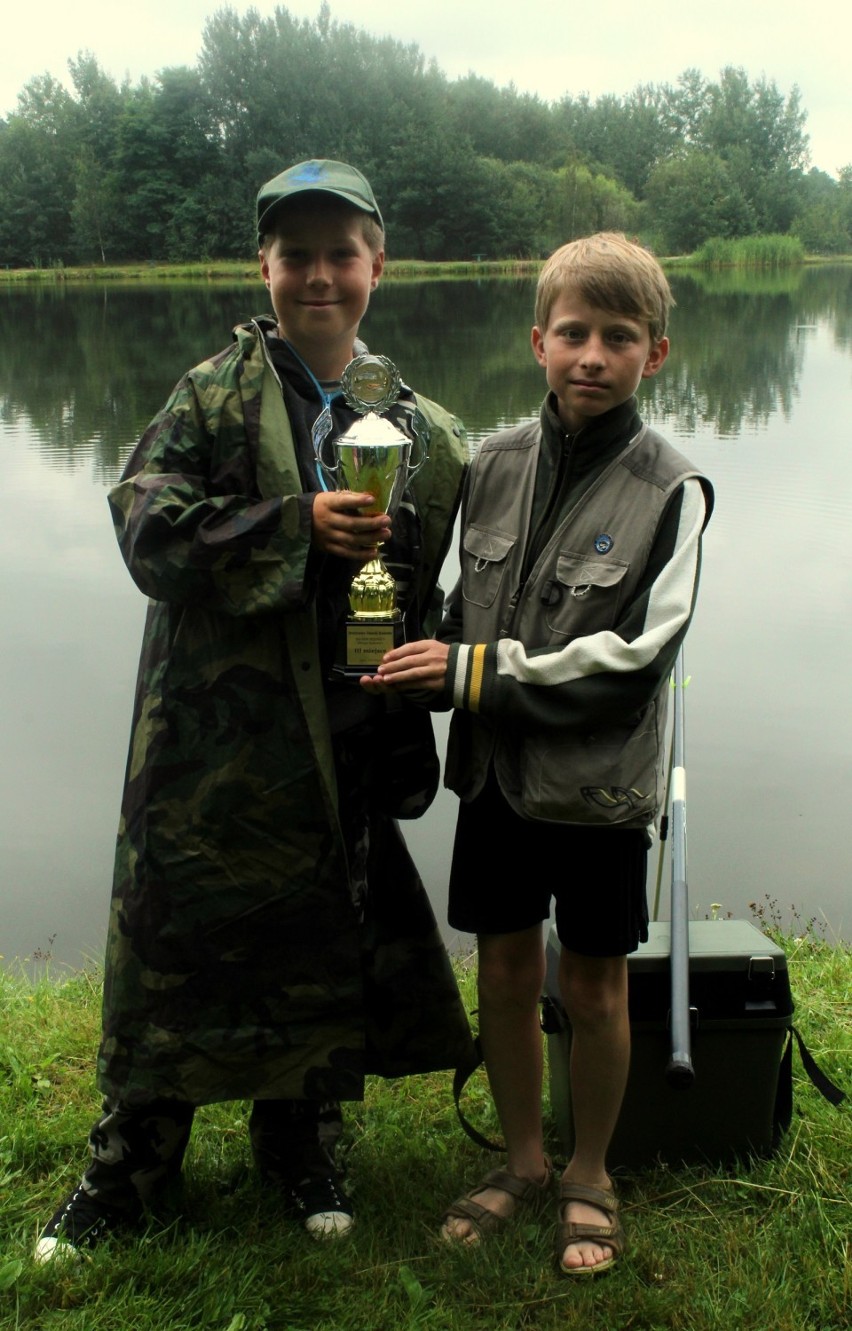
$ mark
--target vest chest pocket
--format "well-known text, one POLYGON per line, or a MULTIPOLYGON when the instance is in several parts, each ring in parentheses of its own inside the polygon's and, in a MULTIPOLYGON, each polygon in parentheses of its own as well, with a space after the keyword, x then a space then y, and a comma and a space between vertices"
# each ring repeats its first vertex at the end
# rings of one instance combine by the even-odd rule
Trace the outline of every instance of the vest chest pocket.
POLYGON ((470 524, 465 531, 463 539, 462 584, 464 600, 482 607, 490 607, 498 594, 508 562, 508 556, 515 543, 515 537, 501 532, 470 524))
POLYGON ((544 585, 541 595, 545 620, 552 633, 562 637, 585 635, 611 628, 615 622, 621 600, 622 584, 630 564, 620 561, 606 561, 564 550, 558 555, 555 573, 544 585))

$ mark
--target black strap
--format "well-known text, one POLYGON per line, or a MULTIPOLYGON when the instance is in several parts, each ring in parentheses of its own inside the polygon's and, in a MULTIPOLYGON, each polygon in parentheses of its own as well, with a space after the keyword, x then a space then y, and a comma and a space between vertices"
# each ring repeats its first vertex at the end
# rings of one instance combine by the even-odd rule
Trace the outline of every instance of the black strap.
MULTIPOLYGON (((792 1120, 792 1037, 795 1036, 804 1069, 811 1082, 824 1098, 837 1107, 847 1099, 846 1093, 833 1083, 817 1064, 796 1027, 791 1025, 790 1034, 783 1054, 774 1114, 776 1143, 792 1120)), ((453 1081, 453 1094, 456 1111, 461 1127, 471 1140, 481 1148, 491 1151, 505 1151, 505 1146, 487 1138, 472 1125, 462 1110, 460 1102, 465 1085, 484 1060, 479 1035, 474 1038, 472 1056, 468 1062, 456 1068, 453 1081)), ((542 1013, 542 1028, 546 1034, 562 1028, 554 1005, 545 998, 542 1013)))
POLYGON ((777 1149, 780 1145, 783 1136, 789 1128, 792 1120, 793 1103, 792 1080, 792 1046, 793 1042, 792 1031, 788 1030, 780 1065, 773 1116, 773 1149, 777 1149))
MULTIPOLYGON (((506 1148, 504 1144, 491 1141, 482 1134, 471 1124, 462 1111, 460 1103, 461 1095, 468 1080, 484 1062, 480 1036, 476 1035, 473 1041, 471 1060, 455 1069, 453 1084, 453 1093, 456 1112, 462 1128, 472 1141, 483 1149, 504 1152, 506 1148)), ((564 1030, 564 1025, 554 1002, 545 994, 541 1000, 540 1024, 543 1034, 551 1034, 564 1030)))
POLYGON ((792 1024, 791 1030, 796 1039, 803 1066, 811 1082, 824 1098, 835 1106, 839 1106, 846 1098, 846 1093, 833 1083, 819 1067, 807 1047, 798 1029, 792 1024))
POLYGON ((460 1100, 463 1089, 471 1076, 483 1062, 483 1056, 480 1038, 477 1034, 473 1042, 473 1055, 470 1061, 458 1067, 455 1071, 453 1083, 453 1095, 457 1115, 462 1128, 471 1140, 481 1148, 497 1152, 505 1151, 505 1145, 490 1140, 480 1133, 468 1120, 461 1109, 460 1100))

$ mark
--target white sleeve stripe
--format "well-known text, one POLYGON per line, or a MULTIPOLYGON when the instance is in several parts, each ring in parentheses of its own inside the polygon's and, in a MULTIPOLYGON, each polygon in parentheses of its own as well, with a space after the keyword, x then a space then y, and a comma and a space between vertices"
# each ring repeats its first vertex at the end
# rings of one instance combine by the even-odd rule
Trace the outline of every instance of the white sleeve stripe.
POLYGON ((562 647, 530 657, 522 643, 514 639, 503 640, 497 646, 497 672, 499 676, 510 676, 520 683, 547 686, 569 683, 584 677, 606 671, 625 673, 638 670, 649 664, 687 620, 691 610, 697 569, 699 542, 705 515, 703 492, 699 480, 690 478, 685 484, 674 554, 650 590, 643 632, 629 643, 610 630, 580 637, 562 647))
POLYGON ((455 672, 452 685, 452 700, 454 708, 463 708, 465 704, 465 683, 467 675, 471 647, 466 644, 459 644, 456 659, 455 672))

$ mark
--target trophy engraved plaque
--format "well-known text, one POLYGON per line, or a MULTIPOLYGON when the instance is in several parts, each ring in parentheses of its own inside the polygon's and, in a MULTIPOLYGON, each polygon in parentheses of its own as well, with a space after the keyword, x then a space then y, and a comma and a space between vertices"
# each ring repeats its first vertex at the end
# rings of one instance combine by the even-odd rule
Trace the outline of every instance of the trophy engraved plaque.
MULTIPOLYGON (((399 399, 401 380, 395 365, 384 356, 365 354, 352 359, 341 377, 341 387, 346 403, 362 417, 330 444, 334 460, 331 466, 317 453, 319 463, 338 489, 372 494, 373 506, 359 510, 365 514, 395 513, 409 480, 415 475, 427 457, 428 427, 420 412, 414 411, 413 426, 420 455, 416 461, 412 459, 413 440, 384 415, 399 399)), ((353 679, 375 672, 384 654, 404 641, 404 622, 397 602, 395 582, 380 555, 366 562, 353 578, 349 590, 349 611, 341 635, 333 672, 353 679)))

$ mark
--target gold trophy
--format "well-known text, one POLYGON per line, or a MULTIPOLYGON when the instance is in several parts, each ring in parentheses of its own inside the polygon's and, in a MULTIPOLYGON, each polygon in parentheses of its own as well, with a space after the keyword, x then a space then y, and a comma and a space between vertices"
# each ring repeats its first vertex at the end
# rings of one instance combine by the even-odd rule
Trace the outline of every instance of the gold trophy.
MULTIPOLYGON (((413 440, 384 415, 399 399, 401 380, 395 365, 385 356, 362 354, 352 360, 341 375, 341 387, 346 403, 363 417, 332 443, 334 466, 329 466, 320 456, 322 444, 317 454, 321 466, 339 489, 370 493, 375 504, 360 511, 366 515, 395 514, 406 486, 426 460, 429 430, 423 414, 415 409, 412 424, 419 451, 417 461, 412 460, 413 440)), ((375 672, 384 654, 405 640, 403 619, 397 603, 395 582, 380 556, 368 561, 353 578, 349 590, 350 613, 345 622, 334 668, 335 673, 352 678, 375 672)))

